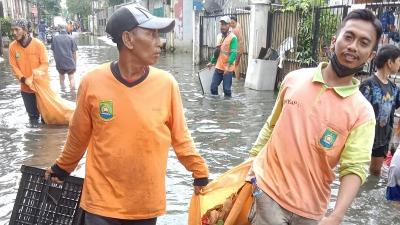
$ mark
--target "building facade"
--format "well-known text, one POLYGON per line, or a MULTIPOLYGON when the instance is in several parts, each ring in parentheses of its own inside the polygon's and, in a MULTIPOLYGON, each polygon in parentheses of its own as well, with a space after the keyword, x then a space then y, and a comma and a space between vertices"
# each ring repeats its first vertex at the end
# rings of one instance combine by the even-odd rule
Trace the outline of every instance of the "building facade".
POLYGON ((22 18, 26 18, 30 19, 31 17, 31 11, 32 1, 30 0, 0 0, 2 1, 3 15, 4 17, 13 18, 11 19, 22 18))

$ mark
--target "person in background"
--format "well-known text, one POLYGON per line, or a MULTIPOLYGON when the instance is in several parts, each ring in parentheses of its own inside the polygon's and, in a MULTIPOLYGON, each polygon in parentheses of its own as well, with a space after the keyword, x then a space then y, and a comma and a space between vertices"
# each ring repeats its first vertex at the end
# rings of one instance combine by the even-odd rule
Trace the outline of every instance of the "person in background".
POLYGON ((53 182, 59 182, 74 170, 87 149, 85 180, 80 205, 85 211, 85 225, 155 225, 158 217, 166 212, 166 194, 165 183, 168 154, 171 144, 179 161, 192 173, 194 190, 197 195, 208 182, 208 169, 204 160, 197 152, 186 123, 178 84, 173 75, 163 70, 152 67, 160 57, 162 43, 158 32, 170 32, 174 27, 175 23, 174 19, 154 17, 149 11, 136 3, 118 8, 110 17, 106 26, 106 33, 111 36, 119 51, 119 58, 113 62, 101 65, 88 72, 82 79, 78 89, 77 106, 70 124, 66 143, 61 154, 54 164, 46 172, 46 178, 52 177, 53 182))
POLYGON ((237 21, 237 17, 235 16, 231 16, 230 19, 231 19, 230 23, 231 31, 234 33, 238 40, 238 47, 237 54, 235 62, 235 78, 238 80, 240 80, 240 76, 239 65, 241 57, 244 51, 244 42, 242 30, 241 26, 237 21))
POLYGON ((43 41, 43 43, 46 43, 46 32, 47 26, 44 20, 41 19, 38 26, 39 38, 39 39, 43 41))
POLYGON ((375 134, 374 142, 371 155, 372 157, 369 170, 372 175, 379 176, 381 172, 381 168, 384 160, 389 149, 389 143, 393 134, 394 114, 396 109, 400 107, 400 95, 399 88, 389 78, 389 76, 398 72, 400 68, 400 49, 394 45, 386 44, 380 48, 374 60, 377 70, 376 74, 364 80, 360 86, 360 90, 367 100, 370 102, 374 109, 376 121, 375 134))
POLYGON ((37 123, 39 119, 40 115, 37 105, 35 93, 25 83, 25 79, 33 75, 35 70, 39 70, 43 72, 47 73, 48 69, 48 58, 46 49, 42 41, 36 38, 30 37, 30 23, 25 19, 17 19, 12 22, 11 26, 11 30, 15 40, 10 44, 9 51, 9 62, 15 76, 21 84, 21 93, 26 110, 32 123, 37 123))
POLYGON ((388 175, 388 181, 386 191, 386 198, 387 200, 400 202, 400 151, 398 147, 397 150, 393 152, 392 153, 393 156, 390 165, 388 175))
POLYGON ((77 49, 78 51, 77 45, 75 41, 72 37, 68 35, 66 31, 66 27, 62 25, 60 28, 60 34, 54 37, 51 44, 51 49, 53 53, 56 65, 56 68, 59 73, 61 87, 64 88, 65 86, 64 82, 65 78, 65 74, 68 74, 68 77, 71 91, 75 88, 74 74, 76 70, 77 56, 77 49))
POLYGON ((370 151, 373 145, 375 126, 375 118, 372 106, 359 91, 360 82, 353 75, 362 70, 365 63, 373 58, 382 33, 381 23, 369 9, 357 9, 350 12, 344 19, 339 30, 331 43, 333 53, 329 63, 320 63, 318 67, 301 69, 288 73, 283 81, 274 107, 250 152, 255 157, 252 170, 255 176, 253 196, 255 200, 252 209, 256 213, 250 218, 253 225, 340 225, 346 212, 356 196, 361 185, 366 179, 368 173, 366 169, 370 160, 370 151), (335 169, 338 164, 340 184, 334 209, 329 214, 325 215, 331 195, 331 185, 335 178, 335 169))
POLYGON ((380 18, 380 21, 382 25, 384 36, 383 34, 382 44, 388 44, 390 40, 389 35, 390 33, 394 32, 396 28, 395 25, 395 18, 394 14, 395 8, 393 7, 387 7, 380 18))
POLYGON ((224 16, 220 18, 220 22, 221 40, 217 40, 217 46, 220 42, 220 49, 218 54, 218 58, 215 58, 216 54, 212 55, 215 56, 211 58, 211 62, 206 65, 210 68, 210 67, 215 64, 215 68, 210 89, 212 95, 218 95, 218 87, 223 81, 223 89, 225 97, 231 97, 232 95, 231 87, 233 74, 235 70, 235 61, 237 53, 237 38, 230 30, 230 20, 229 16, 224 16))
POLYGON ((72 21, 69 21, 67 25, 67 28, 66 29, 68 34, 71 35, 72 35, 73 30, 73 26, 72 21))

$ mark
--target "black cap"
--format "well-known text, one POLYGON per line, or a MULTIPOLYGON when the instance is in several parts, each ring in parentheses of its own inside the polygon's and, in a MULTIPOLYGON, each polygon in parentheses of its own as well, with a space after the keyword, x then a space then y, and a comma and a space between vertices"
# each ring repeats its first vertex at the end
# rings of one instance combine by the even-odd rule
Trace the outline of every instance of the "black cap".
POLYGON ((157 30, 162 33, 170 32, 174 28, 175 24, 174 19, 168 18, 163 18, 154 16, 145 8, 140 5, 136 4, 131 4, 129 5, 123 6, 116 10, 111 16, 108 20, 106 27, 106 31, 112 38, 113 42, 117 42, 121 38, 124 31, 131 31, 133 28, 138 27, 157 30))

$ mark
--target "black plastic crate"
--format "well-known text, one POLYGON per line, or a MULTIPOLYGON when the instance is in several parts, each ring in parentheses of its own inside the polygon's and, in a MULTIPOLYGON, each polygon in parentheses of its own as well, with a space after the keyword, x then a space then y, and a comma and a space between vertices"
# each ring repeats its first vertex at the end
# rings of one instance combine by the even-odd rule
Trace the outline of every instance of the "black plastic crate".
POLYGON ((79 206, 83 183, 83 178, 68 176, 61 185, 53 183, 49 180, 44 179, 45 170, 23 165, 21 168, 22 176, 16 198, 9 225, 79 225, 83 224, 83 219, 84 215, 83 211, 79 206))

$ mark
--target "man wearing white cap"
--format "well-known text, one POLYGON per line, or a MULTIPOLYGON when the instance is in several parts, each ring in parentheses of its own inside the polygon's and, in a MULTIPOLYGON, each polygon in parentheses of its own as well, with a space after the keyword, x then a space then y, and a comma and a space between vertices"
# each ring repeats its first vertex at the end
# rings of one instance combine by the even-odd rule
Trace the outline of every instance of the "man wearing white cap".
POLYGON ((174 27, 174 19, 153 17, 145 8, 135 4, 118 8, 109 19, 106 26, 106 31, 117 45, 119 52, 119 59, 113 62, 104 64, 87 73, 83 78, 78 90, 77 107, 70 124, 68 136, 64 149, 54 165, 46 171, 46 178, 52 176, 53 182, 59 182, 73 171, 88 147, 86 162, 86 174, 80 206, 86 211, 85 225, 156 225, 157 217, 165 213, 166 203, 165 176, 169 149, 172 144, 179 161, 192 173, 194 189, 196 195, 208 182, 208 169, 203 158, 198 154, 186 125, 178 84, 172 75, 162 70, 149 66, 156 63, 160 55, 161 47, 159 32, 170 32, 174 27))
POLYGON ((208 65, 210 67, 215 64, 215 71, 213 75, 211 86, 211 95, 218 95, 218 87, 223 81, 223 89, 225 97, 231 97, 231 92, 232 80, 233 74, 235 70, 235 62, 237 54, 237 48, 238 42, 237 38, 230 30, 230 16, 224 16, 220 18, 220 29, 222 36, 217 41, 217 45, 220 49, 218 56, 214 55, 208 65))

